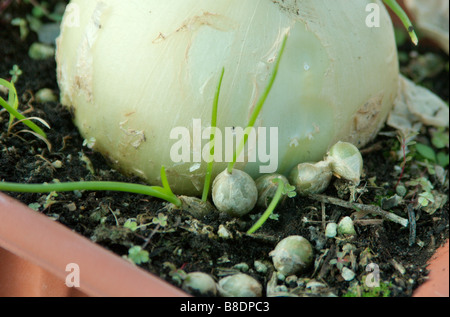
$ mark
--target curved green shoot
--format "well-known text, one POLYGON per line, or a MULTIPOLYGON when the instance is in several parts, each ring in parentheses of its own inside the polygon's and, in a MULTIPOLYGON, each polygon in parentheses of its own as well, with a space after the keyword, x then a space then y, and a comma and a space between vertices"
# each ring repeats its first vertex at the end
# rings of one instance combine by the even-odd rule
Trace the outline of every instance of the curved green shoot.
POLYGON ((212 129, 210 137, 210 143, 211 145, 209 161, 207 167, 202 198, 203 201, 206 202, 208 197, 211 182, 213 163, 214 159, 214 149, 215 145, 214 141, 215 137, 215 129, 217 125, 217 117, 219 97, 225 70, 226 69, 222 68, 222 72, 219 81, 215 95, 213 103, 211 126, 212 129))
POLYGON ((46 139, 47 137, 44 131, 28 118, 27 118, 19 112, 17 111, 18 105, 18 99, 16 90, 14 84, 11 83, 5 80, 0 78, 0 85, 1 85, 9 89, 9 93, 8 102, 7 102, 0 96, 0 106, 4 107, 11 115, 10 120, 10 127, 15 117, 20 120, 31 129, 36 133, 46 139))
POLYGON ((251 234, 257 231, 267 220, 273 212, 281 199, 285 196, 291 197, 295 197, 295 187, 289 185, 289 184, 285 183, 280 179, 275 179, 272 181, 278 184, 276 192, 271 202, 264 213, 259 219, 247 232, 247 234, 251 234))
POLYGON ((275 64, 273 72, 265 89, 263 93, 259 99, 250 118, 246 129, 245 129, 243 138, 240 143, 237 149, 233 154, 233 161, 228 164, 227 171, 231 174, 234 166, 248 139, 249 129, 253 128, 259 114, 270 92, 276 78, 281 59, 285 49, 286 43, 289 35, 285 35, 282 45, 275 64))
POLYGON ((403 9, 397 2, 396 0, 383 0, 386 5, 397 15, 402 22, 409 34, 413 43, 417 46, 419 41, 413 25, 409 18, 407 14, 403 9))
MULTIPOLYGON (((0 78, 0 85, 4 86, 4 87, 8 88, 8 105, 10 105, 16 110, 17 110, 19 105, 18 102, 17 92, 14 83, 15 83, 13 79, 11 79, 11 82, 9 82, 0 78)), ((14 116, 10 111, 10 117, 8 127, 8 133, 10 130, 15 117, 14 116)))
POLYGON ((63 192, 79 190, 100 191, 111 191, 124 192, 147 195, 165 200, 173 204, 178 207, 181 207, 181 201, 177 196, 173 194, 167 182, 164 167, 161 168, 161 178, 164 187, 156 186, 150 186, 131 183, 104 181, 86 181, 74 182, 56 183, 34 184, 27 184, 4 182, 0 182, 0 191, 17 192, 37 193, 58 192, 63 192))
MULTIPOLYGON (((160 171, 162 186, 163 184, 163 188, 162 188, 167 195, 176 197, 173 193, 169 185, 165 171, 165 167, 163 166, 162 166, 160 171)), ((161 187, 155 186, 151 186, 154 188, 159 189, 157 188, 161 189, 161 187)))

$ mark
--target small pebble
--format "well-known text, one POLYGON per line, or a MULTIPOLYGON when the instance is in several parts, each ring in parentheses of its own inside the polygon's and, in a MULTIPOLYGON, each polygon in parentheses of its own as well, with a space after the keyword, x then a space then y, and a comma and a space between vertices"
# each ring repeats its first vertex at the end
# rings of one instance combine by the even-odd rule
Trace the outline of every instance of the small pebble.
POLYGON ((48 88, 43 88, 36 92, 35 96, 37 101, 41 103, 50 102, 56 102, 58 101, 58 97, 54 94, 52 90, 48 88))
POLYGON ((256 260, 254 263, 255 270, 259 273, 265 274, 266 273, 268 269, 267 267, 263 262, 256 260))
POLYGON ((232 239, 233 237, 231 233, 224 225, 220 225, 217 233, 219 237, 223 238, 224 239, 232 239))
POLYGON ((337 224, 335 223, 328 223, 326 227, 325 234, 326 237, 329 238, 334 238, 337 234, 337 224))
POLYGON ((73 201, 72 203, 66 204, 65 207, 71 212, 77 211, 76 210, 77 208, 75 203, 73 201))
POLYGON ((343 277, 345 281, 349 281, 353 280, 356 275, 352 270, 346 267, 343 267, 341 272, 341 276, 343 277))
POLYGON ((339 234, 344 235, 356 235, 356 232, 354 227, 353 220, 349 217, 347 216, 343 218, 342 219, 339 223, 337 229, 339 234))
POLYGON ((52 166, 58 169, 61 168, 62 168, 62 162, 59 160, 55 160, 57 161, 52 162, 52 166))

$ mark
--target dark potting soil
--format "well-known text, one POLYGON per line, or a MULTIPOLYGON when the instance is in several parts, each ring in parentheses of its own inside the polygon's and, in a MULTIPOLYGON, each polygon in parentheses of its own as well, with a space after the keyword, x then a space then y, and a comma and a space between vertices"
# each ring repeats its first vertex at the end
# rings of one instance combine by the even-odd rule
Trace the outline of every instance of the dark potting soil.
MULTIPOLYGON (((295 279, 277 280, 277 291, 303 296, 411 296, 415 288, 426 280, 426 262, 434 252, 448 237, 448 202, 432 214, 416 209, 415 241, 411 244, 411 228, 404 228, 395 223, 370 215, 355 221, 357 235, 326 240, 324 233, 324 223, 331 221, 337 221, 344 216, 355 216, 355 211, 298 196, 277 207, 278 220, 270 219, 253 235, 244 234, 258 218, 248 215, 240 219, 215 214, 202 219, 196 219, 186 212, 170 209, 168 204, 153 198, 134 194, 94 191, 47 194, 7 193, 17 199, 121 256, 126 255, 132 246, 142 246, 149 254, 149 263, 140 263, 141 267, 179 286, 180 269, 185 272, 202 271, 218 278, 241 270, 254 277, 264 286, 269 282, 274 271, 269 253, 282 238, 292 235, 300 235, 308 239, 315 248, 316 266, 295 279), (379 266, 381 284, 379 288, 365 288, 366 267, 370 262, 379 266), (353 281, 346 281, 339 270, 346 266, 357 274, 353 281), (128 219, 134 219, 138 225, 147 224, 144 228, 133 231, 123 226, 128 219), (231 234, 231 238, 218 237, 218 229, 223 224, 231 234), (266 265, 266 272, 254 264, 256 260, 266 265), (152 222, 159 217, 160 224, 152 222)), ((8 133, 9 115, 4 111, 0 111, 0 181, 27 183, 105 180, 143 183, 139 179, 127 177, 110 168, 104 158, 83 145, 83 139, 72 122, 71 114, 57 102, 38 103, 34 97, 38 89, 49 88, 58 95, 54 58, 37 61, 28 57, 28 48, 38 37, 32 31, 24 41, 20 39, 19 28, 11 25, 11 18, 23 17, 31 11, 32 5, 13 1, 0 15, 0 78, 11 79, 9 72, 16 63, 23 72, 16 84, 20 102, 19 110, 29 117, 39 117, 49 123, 52 129, 46 129, 51 148, 31 134, 20 132, 25 126, 19 123, 8 133)), ((359 188, 367 189, 360 195, 359 203, 377 206, 382 200, 395 194, 394 188, 400 175, 395 166, 402 162, 394 153, 399 149, 399 143, 395 136, 379 135, 363 152, 365 175, 359 188)), ((408 43, 399 48, 406 58, 401 63, 405 74, 413 76, 411 65, 417 57, 433 54, 447 63, 445 67, 422 79, 421 83, 430 88, 448 102, 448 56, 431 47, 414 50, 408 43)), ((441 183, 422 166, 419 171, 407 170, 402 181, 422 175, 426 176, 438 192, 447 193, 449 183, 441 183)), ((332 184, 324 194, 331 197, 341 197, 348 201, 348 193, 342 193, 332 184)), ((408 218, 408 206, 407 202, 391 209, 400 216, 408 218)), ((424 128, 418 140, 429 140, 431 129, 424 128)), ((264 212, 258 208, 253 215, 264 212)), ((392 132, 388 127, 383 132, 392 132)), ((448 154, 448 143, 444 150, 448 154)))

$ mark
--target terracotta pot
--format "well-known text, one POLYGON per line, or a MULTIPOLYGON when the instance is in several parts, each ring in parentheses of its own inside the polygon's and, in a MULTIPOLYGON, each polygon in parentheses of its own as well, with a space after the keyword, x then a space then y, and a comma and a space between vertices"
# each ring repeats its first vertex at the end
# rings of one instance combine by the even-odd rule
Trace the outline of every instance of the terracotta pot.
POLYGON ((159 278, 141 269, 58 223, 5 195, 0 192, 0 296, 109 296, 135 296, 172 297, 187 296, 187 294, 159 278), (66 286, 66 281, 75 286, 71 287, 66 286), (79 275, 79 287, 76 285, 79 275))
POLYGON ((428 268, 430 272, 428 276, 428 280, 417 289, 414 294, 414 297, 449 297, 449 241, 444 245, 445 246, 440 247, 430 260, 428 268))
MULTIPOLYGON (((0 296, 135 296, 176 297, 188 295, 165 281, 133 265, 116 255, 43 215, 30 209, 21 203, 5 195, 0 192, 0 296), (68 287, 65 282, 69 278, 69 282, 74 282, 70 277, 76 271, 66 266, 73 263, 78 264, 80 281, 79 287, 68 287)), ((426 297, 449 296, 449 242, 430 259, 429 271, 429 280, 416 290, 414 297, 426 297)))

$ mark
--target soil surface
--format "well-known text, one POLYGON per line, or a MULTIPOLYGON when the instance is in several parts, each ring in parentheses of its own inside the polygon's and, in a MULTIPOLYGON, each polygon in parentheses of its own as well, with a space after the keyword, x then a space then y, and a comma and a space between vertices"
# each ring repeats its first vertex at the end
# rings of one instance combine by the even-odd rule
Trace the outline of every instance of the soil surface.
MULTIPOLYGON (((196 219, 187 212, 170 208, 170 204, 150 197, 128 193, 78 191, 53 194, 7 193, 12 196, 121 256, 127 255, 132 246, 141 246, 148 254, 149 260, 138 265, 179 287, 184 273, 199 271, 212 275, 216 280, 237 272, 243 272, 255 278, 264 286, 264 295, 335 296, 411 296, 415 288, 425 281, 427 276, 426 263, 433 251, 448 238, 448 202, 430 214, 422 208, 415 208, 422 187, 408 188, 409 194, 400 203, 389 206, 399 177, 402 157, 398 155, 400 144, 393 130, 386 127, 379 136, 362 151, 364 160, 364 177, 359 187, 358 202, 367 205, 378 205, 406 219, 414 212, 416 227, 405 227, 370 214, 356 220, 359 215, 353 210, 299 196, 289 199, 276 209, 278 220, 270 219, 253 235, 244 234, 265 210, 257 209, 250 215, 237 219, 215 213, 203 219, 196 219), (314 249, 315 265, 305 272, 288 278, 276 275, 269 254, 280 240, 291 235, 301 235, 310 241, 314 249), (325 238, 324 227, 327 222, 338 222, 343 216, 351 216, 355 223, 356 235, 325 238), (374 262, 380 271, 380 287, 366 287, 367 266, 374 262), (342 274, 344 266, 354 272, 356 277, 347 282, 342 274), (218 234, 219 226, 225 226, 232 237, 226 238, 218 234), (124 225, 127 221, 139 225, 146 224, 134 231, 124 225)), ((48 122, 52 129, 45 129, 52 149, 33 135, 20 131, 28 128, 19 122, 8 132, 9 114, 0 108, 0 181, 31 183, 103 180, 142 183, 139 179, 125 177, 110 167, 102 156, 89 149, 73 124, 71 114, 57 102, 38 102, 34 96, 41 88, 49 88, 58 96, 54 58, 33 61, 28 55, 29 46, 38 39, 32 30, 24 41, 20 37, 19 27, 10 25, 12 19, 30 14, 33 5, 14 0, 10 5, 0 8, 0 78, 11 80, 10 71, 16 63, 22 71, 16 85, 20 101, 19 110, 29 117, 38 117, 48 122)), ((414 49, 406 42, 399 47, 403 73, 426 86, 448 102, 448 57, 442 52, 432 47, 414 49), (442 63, 442 67, 435 67, 435 71, 423 72, 430 55, 442 63)), ((448 178, 443 182, 438 173, 433 174, 416 151, 411 147, 412 160, 408 162, 401 180, 402 184, 419 177, 424 177, 434 186, 435 194, 448 192, 448 178)), ((335 179, 324 195, 349 201, 349 193, 339 189, 339 180, 335 179)), ((425 126, 416 141, 425 144, 432 144, 433 129, 425 126)), ((434 149, 448 155, 448 141, 444 148, 434 149)), ((442 172, 448 177, 448 166, 442 172)), ((51 9, 56 1, 48 1, 51 9)), ((42 17, 42 22, 49 22, 48 18, 42 17)))

